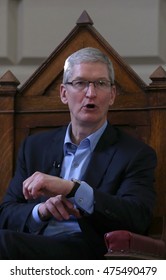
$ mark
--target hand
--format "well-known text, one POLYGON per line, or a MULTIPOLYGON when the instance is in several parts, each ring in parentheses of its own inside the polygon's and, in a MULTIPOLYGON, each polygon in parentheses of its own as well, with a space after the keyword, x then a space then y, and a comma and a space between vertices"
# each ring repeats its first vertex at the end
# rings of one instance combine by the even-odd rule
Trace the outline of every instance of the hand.
POLYGON ((26 179, 23 183, 23 193, 25 198, 28 199, 35 199, 41 196, 45 196, 49 197, 54 196, 61 194, 65 196, 71 191, 74 185, 75 184, 71 181, 62 179, 58 177, 49 175, 39 172, 35 172, 33 175, 26 179))
POLYGON ((56 197, 52 197, 50 198, 45 202, 40 204, 39 209, 38 208, 39 215, 42 220, 47 220, 52 216, 58 220, 58 221, 67 220, 70 218, 70 215, 74 215, 76 218, 80 218, 81 217, 80 213, 78 209, 74 207, 74 204, 65 197, 62 195, 57 195, 56 197))

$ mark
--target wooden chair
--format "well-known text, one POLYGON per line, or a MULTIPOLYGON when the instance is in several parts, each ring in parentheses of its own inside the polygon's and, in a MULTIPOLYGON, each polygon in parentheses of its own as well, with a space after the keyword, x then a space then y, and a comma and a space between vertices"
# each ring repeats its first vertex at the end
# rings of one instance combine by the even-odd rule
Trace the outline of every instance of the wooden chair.
MULTIPOLYGON (((80 48, 89 46, 99 48, 109 56, 113 63, 115 71, 115 81, 117 88, 117 98, 115 103, 110 109, 108 113, 108 118, 110 122, 126 130, 130 133, 146 142, 156 150, 158 158, 158 166, 156 172, 156 181, 157 203, 154 216, 160 217, 160 222, 161 226, 156 226, 156 220, 154 220, 153 228, 156 236, 152 235, 153 240, 162 239, 165 243, 165 233, 161 233, 162 227, 165 231, 166 199, 166 190, 164 186, 166 161, 165 147, 166 131, 165 127, 166 113, 166 73, 163 68, 159 66, 150 76, 151 82, 149 85, 145 84, 135 72, 131 68, 97 31, 93 26, 93 22, 85 10, 79 18, 75 26, 64 40, 50 55, 25 83, 19 87, 19 82, 15 76, 8 70, 0 79, 0 130, 1 134, 0 141, 0 164, 1 168, 0 177, 1 186, 0 191, 0 198, 2 198, 14 171, 15 165, 15 161, 21 141, 27 136, 42 130, 52 129, 58 126, 64 125, 68 123, 70 119, 68 108, 59 100, 59 88, 62 78, 64 60, 72 53, 80 48)), ((115 253, 113 257, 110 238, 111 234, 107 233, 105 237, 108 248, 107 258, 119 257, 115 253)), ((128 252, 119 256, 135 258, 135 252, 128 252)), ((132 236, 128 233, 128 239, 132 236)), ((141 256, 146 255, 144 251, 141 256)), ((121 247, 120 250, 125 250, 121 247)), ((138 258, 141 255, 137 254, 138 258)))

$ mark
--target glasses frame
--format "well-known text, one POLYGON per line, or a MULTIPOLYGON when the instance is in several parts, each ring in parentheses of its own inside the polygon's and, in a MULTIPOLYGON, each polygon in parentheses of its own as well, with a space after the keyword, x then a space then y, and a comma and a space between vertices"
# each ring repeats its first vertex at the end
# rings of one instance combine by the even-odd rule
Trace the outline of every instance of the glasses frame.
POLYGON ((65 85, 69 85, 73 86, 74 89, 81 90, 81 91, 86 90, 86 92, 89 88, 90 84, 93 84, 95 88, 100 90, 105 91, 113 85, 111 81, 109 80, 101 79, 99 79, 94 81, 84 80, 74 80, 70 82, 66 82, 65 85), (106 82, 107 84, 108 85, 104 85, 106 86, 102 88, 102 86, 103 85, 97 84, 101 82, 106 82), (76 82, 85 83, 85 85, 79 85, 73 84, 76 82))

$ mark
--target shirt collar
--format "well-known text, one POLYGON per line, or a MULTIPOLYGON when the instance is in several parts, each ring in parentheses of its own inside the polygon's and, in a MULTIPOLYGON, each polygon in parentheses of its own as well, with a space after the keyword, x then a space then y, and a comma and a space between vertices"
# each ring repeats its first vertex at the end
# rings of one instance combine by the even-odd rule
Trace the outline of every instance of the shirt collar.
MULTIPOLYGON (((83 146, 83 144, 87 146, 87 147, 90 146, 91 152, 94 150, 99 140, 99 139, 103 133, 107 125, 107 121, 105 121, 105 123, 95 132, 91 134, 87 137, 81 141, 80 145, 82 144, 83 146)), ((65 137, 64 142, 64 154, 66 154, 68 146, 69 143, 73 145, 74 148, 74 145, 77 149, 77 145, 73 143, 72 142, 70 137, 71 123, 70 123, 67 128, 65 137)))

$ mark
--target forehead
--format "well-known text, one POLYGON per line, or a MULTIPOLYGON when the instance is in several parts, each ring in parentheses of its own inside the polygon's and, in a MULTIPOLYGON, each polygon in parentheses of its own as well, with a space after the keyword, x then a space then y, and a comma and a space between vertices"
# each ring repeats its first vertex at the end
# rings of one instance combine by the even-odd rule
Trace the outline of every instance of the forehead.
POLYGON ((92 78, 96 79, 97 78, 109 78, 108 68, 106 64, 101 62, 83 62, 85 63, 75 64, 72 70, 72 77, 73 79, 78 78, 82 78, 87 79, 92 78))

